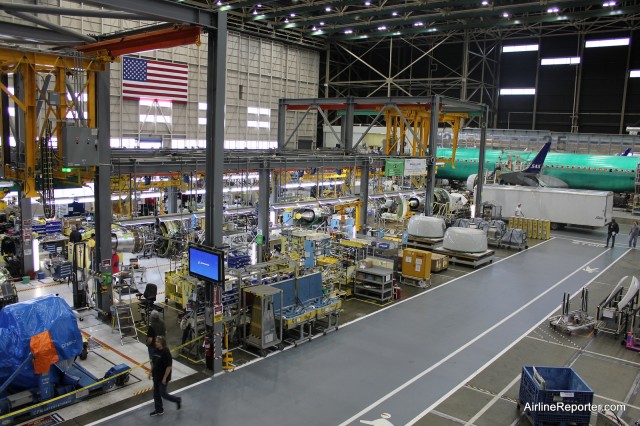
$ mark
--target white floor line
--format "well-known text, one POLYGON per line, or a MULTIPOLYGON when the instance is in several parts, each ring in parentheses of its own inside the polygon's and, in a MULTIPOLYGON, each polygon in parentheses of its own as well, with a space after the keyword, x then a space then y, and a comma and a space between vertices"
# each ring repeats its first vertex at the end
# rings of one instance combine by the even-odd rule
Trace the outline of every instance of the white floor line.
POLYGON ((371 316, 376 315, 388 309, 396 307, 413 299, 424 296, 429 293, 445 287, 446 286, 460 279, 481 271, 486 269, 511 258, 528 252, 553 240, 552 238, 526 250, 524 250, 513 255, 507 258, 501 259, 493 263, 482 268, 473 270, 469 272, 465 271, 465 275, 453 279, 447 282, 410 297, 403 299, 381 309, 355 319, 343 324, 341 328, 355 323, 371 316))
MULTIPOLYGON (((636 362, 609 355, 587 350, 582 350, 581 349, 582 353, 596 356, 605 358, 622 363, 636 366, 640 368, 640 362, 636 362)), ((575 350, 579 349, 565 344, 564 344, 546 340, 538 337, 526 336, 526 338, 546 343, 568 348, 575 350)))
MULTIPOLYGON (((417 381, 449 360, 521 312, 574 275, 580 272, 584 268, 608 252, 604 251, 593 258, 581 266, 530 301, 459 348, 414 377, 360 411, 339 425, 342 426, 349 424, 371 410, 395 395, 417 381)), ((426 409, 418 416, 406 425, 412 425, 456 391, 472 378, 476 376, 496 359, 503 354, 514 345, 532 331, 550 315, 558 309, 556 306, 549 314, 522 336, 495 356, 479 369, 426 409)), ((612 266, 614 262, 602 271, 599 275, 612 266)), ((416 295, 420 296, 427 293, 427 292, 416 295)), ((525 251, 519 253, 525 253, 525 251)))
MULTIPOLYGON (((448 392, 412 420, 405 425, 410 426, 414 424, 430 411, 452 395, 459 389, 498 359, 519 342, 532 332, 550 316, 554 314, 559 309, 561 305, 558 305, 520 337, 513 342, 477 370, 469 376, 463 380, 455 387, 448 392)), ((592 279, 588 282, 583 287, 587 286, 615 264, 619 260, 624 256, 624 254, 617 259, 605 268, 592 279)), ((589 261, 587 263, 559 282, 554 287, 558 285, 576 273, 589 264, 589 261)), ((579 289, 571 295, 571 299, 580 293, 581 289, 579 289)), ((605 251, 591 260, 591 262, 606 253, 608 253, 605 251)), ((553 287, 544 292, 550 291, 553 287)), ((539 296, 536 299, 542 296, 544 293, 539 296)), ((525 307, 518 309, 520 310, 525 307)))
MULTIPOLYGON (((103 418, 94 422, 88 424, 87 426, 92 426, 100 424, 104 422, 118 417, 129 412, 137 410, 137 409, 150 404, 153 402, 153 400, 147 401, 119 412, 103 418)), ((177 390, 173 392, 170 392, 171 395, 176 394, 209 381, 212 380, 208 378, 184 387, 177 390)))
POLYGON ((501 390, 480 410, 464 425, 466 426, 470 426, 476 421, 487 411, 499 400, 500 400, 505 393, 514 385, 520 380, 520 374, 518 374, 512 381, 501 390))

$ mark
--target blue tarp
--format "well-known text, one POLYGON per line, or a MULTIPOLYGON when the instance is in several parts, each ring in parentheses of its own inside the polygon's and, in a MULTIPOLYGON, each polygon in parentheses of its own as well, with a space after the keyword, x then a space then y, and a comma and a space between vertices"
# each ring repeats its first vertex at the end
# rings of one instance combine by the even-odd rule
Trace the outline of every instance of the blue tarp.
MULTIPOLYGON (((72 359, 82 351, 82 338, 75 315, 67 303, 60 297, 53 295, 41 297, 7 306, 0 311, 0 385, 22 364, 31 351, 30 346, 31 337, 48 329, 60 360, 72 359)), ((37 386, 37 379, 31 362, 12 383, 11 387, 28 389, 37 386)))

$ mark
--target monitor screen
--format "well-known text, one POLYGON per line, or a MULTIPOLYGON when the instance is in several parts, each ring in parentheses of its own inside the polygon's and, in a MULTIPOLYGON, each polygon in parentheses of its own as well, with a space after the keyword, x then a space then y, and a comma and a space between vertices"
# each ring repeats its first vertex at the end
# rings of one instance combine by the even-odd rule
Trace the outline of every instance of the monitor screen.
POLYGON ((211 249, 201 247, 189 246, 189 273, 202 279, 207 279, 220 282, 222 281, 223 273, 223 260, 224 256, 223 252, 211 249))

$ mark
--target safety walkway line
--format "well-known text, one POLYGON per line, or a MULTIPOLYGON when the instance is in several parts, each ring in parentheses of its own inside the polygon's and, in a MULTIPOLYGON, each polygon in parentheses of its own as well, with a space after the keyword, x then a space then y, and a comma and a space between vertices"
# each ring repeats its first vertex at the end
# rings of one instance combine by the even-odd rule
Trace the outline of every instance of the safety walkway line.
POLYGON ((44 284, 44 285, 26 288, 22 288, 17 290, 18 293, 27 291, 31 291, 43 288, 46 288, 55 286, 64 285, 64 284, 68 285, 68 283, 64 282, 58 282, 56 283, 44 284))
POLYGON ((500 400, 505 393, 520 380, 520 373, 514 379, 501 390, 486 404, 470 419, 465 423, 465 426, 471 426, 499 400, 500 400))
MULTIPOLYGON (((420 373, 369 405, 356 413, 346 420, 340 423, 340 426, 346 426, 405 389, 448 361, 526 309, 547 294, 576 274, 583 271, 584 268, 602 256, 609 252, 604 250, 602 253, 590 259, 571 273, 507 316, 465 344, 441 359, 420 373)), ((413 419, 406 425, 412 425, 474 377, 487 367, 528 334, 532 331, 550 315, 558 309, 556 306, 553 311, 528 331, 481 367, 472 376, 467 378, 413 419)), ((612 263, 599 274, 598 276, 614 264, 612 263)))
MULTIPOLYGON (((519 342, 530 334, 559 309, 561 305, 558 305, 537 323, 513 342, 502 350, 473 373, 448 392, 413 419, 407 423, 407 426, 413 425, 433 409, 447 399, 463 386, 505 354, 519 342)), ((605 251, 590 260, 529 302, 502 320, 473 340, 475 341, 485 334, 501 325, 520 312, 537 300, 582 270, 592 262, 609 252, 605 251)), ((598 274, 570 296, 570 298, 576 297, 583 287, 587 286, 594 281, 615 264, 616 262, 624 257, 625 253, 607 266, 598 274)), ((462 347, 453 353, 460 352, 464 347, 462 347)), ((426 373, 422 372, 420 376, 424 376, 426 373)), ((451 358, 453 354, 451 354, 446 358, 451 358)), ((411 383, 417 380, 415 377, 411 383)), ((466 347, 473 342, 469 342, 466 347)))

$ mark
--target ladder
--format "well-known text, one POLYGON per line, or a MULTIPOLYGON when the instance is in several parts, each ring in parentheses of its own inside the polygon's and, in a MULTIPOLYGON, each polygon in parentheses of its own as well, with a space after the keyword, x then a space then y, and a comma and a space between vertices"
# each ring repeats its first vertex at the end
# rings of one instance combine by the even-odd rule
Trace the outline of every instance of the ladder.
POLYGON ((121 345, 124 345, 125 339, 130 338, 134 341, 137 341, 137 330, 136 330, 132 312, 130 306, 126 304, 116 304, 114 305, 115 320, 115 325, 117 325, 121 338, 121 345))

